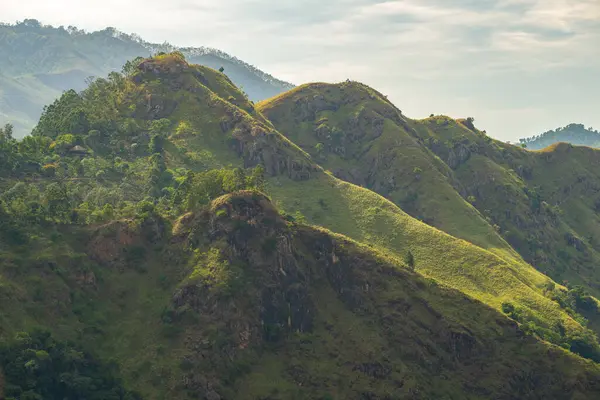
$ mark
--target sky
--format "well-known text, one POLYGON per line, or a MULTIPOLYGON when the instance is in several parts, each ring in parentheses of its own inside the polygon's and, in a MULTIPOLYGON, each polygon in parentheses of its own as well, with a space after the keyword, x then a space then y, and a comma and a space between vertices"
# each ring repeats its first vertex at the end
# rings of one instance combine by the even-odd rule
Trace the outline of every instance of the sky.
POLYGON ((433 113, 459 117, 474 117, 476 126, 495 138, 513 141, 574 122, 600 129, 600 0, 217 0, 0 0, 0 20, 11 23, 31 17, 52 25, 74 25, 89 31, 111 26, 127 33, 136 33, 149 42, 167 42, 181 46, 209 46, 225 51, 281 79, 297 84, 316 81, 337 82, 349 79, 362 81, 383 93, 410 118, 423 118, 433 113))

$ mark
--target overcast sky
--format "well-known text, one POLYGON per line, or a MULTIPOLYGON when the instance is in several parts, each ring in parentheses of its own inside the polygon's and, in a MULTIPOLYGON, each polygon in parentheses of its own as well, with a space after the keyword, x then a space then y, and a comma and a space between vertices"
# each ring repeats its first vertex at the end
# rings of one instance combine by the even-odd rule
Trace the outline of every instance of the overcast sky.
POLYGON ((474 116, 477 127, 502 140, 513 140, 575 122, 600 129, 600 0, 224 0, 0 0, 0 20, 7 22, 32 18, 54 25, 75 25, 89 31, 111 26, 128 33, 136 33, 151 42, 167 42, 182 46, 209 46, 223 50, 279 78, 298 84, 313 81, 337 82, 348 78, 366 83, 384 93, 409 117, 420 118, 433 113, 459 117, 474 116))

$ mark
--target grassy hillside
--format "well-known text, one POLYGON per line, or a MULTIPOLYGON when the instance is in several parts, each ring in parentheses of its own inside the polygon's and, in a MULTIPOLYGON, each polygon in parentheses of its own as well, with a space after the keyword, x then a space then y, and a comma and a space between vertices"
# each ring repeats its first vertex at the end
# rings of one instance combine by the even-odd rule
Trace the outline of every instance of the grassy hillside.
POLYGON ((482 215, 464 198, 464 188, 455 177, 451 168, 420 142, 412 122, 382 96, 371 88, 355 82, 347 82, 338 85, 322 84, 309 84, 258 104, 258 109, 266 115, 281 132, 313 156, 314 160, 338 177, 377 192, 398 205, 415 217, 452 235, 463 238, 490 251, 501 251, 504 256, 518 257, 482 215))
MULTIPOLYGON (((463 184, 475 207, 491 221, 507 241, 531 264, 557 281, 567 281, 575 285, 583 285, 595 295, 599 295, 598 246, 595 239, 598 217, 596 204, 599 178, 595 166, 600 155, 596 150, 559 143, 541 152, 532 152, 491 140, 483 135, 471 132, 459 123, 453 128, 462 130, 465 140, 474 150, 469 158, 455 170, 456 176, 463 184)), ((441 129, 430 121, 426 121, 430 132, 440 136, 441 129)), ((431 146, 443 158, 445 150, 431 146)))
POLYGON ((373 190, 391 200, 413 216, 446 232, 469 241, 503 257, 515 257, 514 249, 529 263, 559 282, 568 281, 574 285, 584 285, 588 291, 598 295, 597 247, 595 240, 597 215, 596 192, 599 183, 595 168, 596 151, 564 145, 555 146, 542 152, 531 152, 493 140, 474 126, 471 119, 456 120, 443 116, 434 116, 418 121, 407 118, 381 95, 370 88, 354 82, 336 84, 310 84, 261 103, 257 106, 279 129, 336 176, 373 190))
POLYGON ((161 52, 182 51, 192 62, 218 69, 223 66, 227 75, 255 101, 273 96, 294 86, 277 79, 238 59, 216 49, 202 48, 177 48, 173 45, 148 43, 135 35, 128 35, 111 28, 89 33, 74 27, 70 28, 46 26, 35 20, 30 19, 14 25, 0 24, 0 54, 6 55, 0 58, 0 125, 10 122, 15 125, 17 137, 30 133, 41 113, 43 106, 48 104, 66 90, 80 90, 86 87, 85 80, 91 76, 101 77, 115 71, 120 71, 125 62, 139 56, 145 57, 161 52))
POLYGON ((219 199, 170 223, 154 215, 93 226, 36 226, 26 246, 12 246, 2 264, 3 326, 21 330, 40 325, 49 328, 55 337, 80 343, 100 359, 116 359, 124 384, 145 399, 184 398, 289 399, 391 397, 495 399, 526 398, 591 398, 598 395, 599 366, 525 335, 515 322, 500 313, 453 290, 442 287, 408 270, 406 265, 340 235, 286 221, 262 194, 242 191, 219 199), (29 250, 45 248, 40 255, 29 250), (17 299, 25 308, 15 307, 17 299))
MULTIPOLYGON (((455 170, 425 146, 411 157, 431 157, 432 172, 417 179, 428 191, 427 179, 447 180, 448 202, 460 205, 465 216, 472 215, 471 242, 450 235, 417 220, 375 192, 335 178, 315 163, 319 160, 282 135, 223 73, 188 63, 175 52, 130 64, 124 73, 93 81, 81 94, 71 90, 47 107, 33 135, 17 143, 0 132, 0 198, 3 214, 0 271, 4 301, 2 337, 9 340, 16 332, 46 326, 57 338, 88 342, 102 359, 118 358, 126 384, 150 398, 173 398, 191 391, 209 398, 237 396, 287 398, 337 398, 384 397, 395 392, 426 398, 535 398, 541 393, 566 393, 566 397, 593 395, 597 365, 571 353, 600 362, 600 347, 581 312, 590 311, 592 324, 597 301, 582 292, 568 291, 525 263, 478 211, 449 188, 461 186, 455 170), (261 195, 247 193, 215 200, 220 195, 248 188, 268 191, 275 208, 261 195), (314 361, 324 354, 340 354, 329 363, 314 361), (569 377, 564 384, 552 374, 564 369, 569 377), (306 222, 321 226, 347 237, 302 225, 306 222), (292 360, 293 369, 281 367, 282 360, 292 360), (542 390, 547 381, 559 385, 542 390)), ((436 132, 422 124, 420 133, 382 97, 377 113, 396 120, 383 137, 389 138, 403 129, 416 135, 436 132)), ((404 138, 407 147, 419 148, 421 141, 404 138)), ((447 226, 470 226, 455 218, 447 226)), ((435 210, 435 201, 422 210, 435 210)))

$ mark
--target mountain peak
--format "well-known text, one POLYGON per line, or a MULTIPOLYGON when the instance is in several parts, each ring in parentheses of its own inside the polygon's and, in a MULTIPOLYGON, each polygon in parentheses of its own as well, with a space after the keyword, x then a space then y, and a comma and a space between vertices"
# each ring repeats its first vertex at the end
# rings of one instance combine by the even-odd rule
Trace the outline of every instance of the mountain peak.
POLYGON ((150 73, 159 76, 169 74, 180 74, 190 70, 190 65, 181 54, 174 53, 168 54, 161 54, 151 58, 146 59, 139 63, 136 68, 140 73, 150 73))

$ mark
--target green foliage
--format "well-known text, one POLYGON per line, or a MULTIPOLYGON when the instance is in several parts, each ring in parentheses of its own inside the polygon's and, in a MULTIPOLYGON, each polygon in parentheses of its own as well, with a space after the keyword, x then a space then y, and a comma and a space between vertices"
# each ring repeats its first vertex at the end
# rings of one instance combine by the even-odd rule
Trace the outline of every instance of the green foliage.
POLYGON ((83 398, 93 400, 131 400, 141 398, 134 393, 127 391, 118 377, 119 371, 114 365, 97 360, 88 353, 70 344, 54 340, 48 331, 22 332, 17 334, 13 340, 0 346, 0 363, 4 378, 3 384, 4 394, 7 399, 22 399, 74 400, 83 398))
MULTIPOLYGON (((399 213, 374 210, 375 199, 348 189, 344 195, 335 194, 328 186, 342 192, 340 181, 317 184, 303 184, 292 194, 287 193, 293 185, 269 186, 273 197, 289 210, 300 209, 310 221, 403 257, 408 241, 419 262, 419 271, 499 309, 508 299, 529 316, 536 316, 533 322, 554 343, 563 344, 553 327, 561 323, 568 332, 571 327, 584 330, 587 321, 576 312, 563 308, 544 295, 548 275, 555 279, 559 277, 555 272, 566 269, 590 290, 597 287, 597 247, 592 250, 587 237, 598 237, 597 212, 590 213, 585 203, 599 180, 593 167, 598 161, 596 152, 580 152, 578 156, 586 159, 585 165, 570 155, 578 149, 542 154, 522 151, 481 134, 473 125, 475 120, 457 120, 443 116, 435 116, 421 121, 408 119, 375 91, 359 83, 340 84, 307 84, 285 94, 259 104, 259 110, 271 120, 278 129, 309 152, 323 167, 349 179, 355 184, 370 187, 412 216, 455 237, 461 238, 488 252, 498 262, 489 261, 487 269, 479 260, 474 264, 466 260, 471 251, 462 252, 463 262, 453 258, 440 262, 444 254, 431 252, 439 245, 430 243, 431 234, 424 234, 417 241, 413 236, 417 228, 410 223, 399 222, 399 213), (316 200, 302 196, 305 191, 336 206, 336 212, 322 213, 316 200), (320 159, 315 145, 322 142, 336 150, 336 154, 320 159), (299 102, 325 110, 300 116, 295 107, 299 102), (570 169, 561 170, 560 163, 570 161, 570 169), (543 204, 560 204, 561 212, 543 204), (420 179, 415 179, 415 168, 421 168, 420 179), (499 259, 506 263, 506 269, 498 266, 499 259), (401 234, 402 229, 410 230, 413 234, 401 234), (571 192, 581 195, 577 200, 571 192)), ((585 313, 592 327, 599 332, 596 313, 585 313)))
POLYGON ((124 65, 122 69, 122 72, 124 76, 129 77, 133 75, 136 71, 138 66, 144 59, 143 57, 138 57, 132 60, 128 60, 124 65))
POLYGON ((152 137, 149 144, 149 152, 152 154, 159 154, 163 152, 165 140, 163 136, 158 134, 156 134, 152 136, 152 137))
POLYGON ((36 127, 31 134, 35 136, 45 136, 53 138, 66 133, 84 133, 88 124, 85 110, 83 108, 83 99, 75 90, 70 90, 65 92, 62 96, 49 106, 44 107, 40 120, 36 127))
POLYGON ((0 143, 10 142, 13 138, 13 132, 14 128, 12 124, 8 123, 2 128, 0 128, 0 143))
MULTIPOLYGON (((249 398, 320 398, 332 387, 341 398, 421 395, 430 398, 463 398, 484 392, 493 397, 534 392, 543 398, 555 393, 595 394, 589 382, 600 373, 594 365, 536 339, 548 341, 595 360, 599 347, 580 312, 593 310, 595 299, 575 287, 566 292, 524 262, 502 238, 503 221, 492 205, 477 211, 464 201, 464 193, 477 193, 477 208, 490 197, 466 183, 490 180, 497 192, 507 189, 505 177, 485 164, 483 169, 492 179, 464 179, 469 160, 452 170, 445 162, 449 145, 456 159, 474 149, 467 131, 452 119, 437 117, 426 123, 441 129, 458 129, 460 134, 435 137, 429 126, 410 121, 374 91, 349 83, 343 85, 350 99, 340 107, 329 96, 342 91, 335 86, 325 98, 331 109, 288 131, 310 139, 302 147, 316 152, 319 142, 333 151, 324 161, 336 172, 352 166, 353 157, 366 157, 356 170, 391 200, 406 199, 413 213, 439 229, 424 225, 381 196, 323 173, 294 143, 285 140, 220 73, 185 65, 181 55, 168 53, 144 63, 144 71, 93 80, 72 108, 85 111, 85 118, 55 108, 45 122, 49 133, 55 120, 66 119, 55 133, 35 135, 33 142, 7 141, 0 199, 0 295, 5 299, 0 326, 2 332, 42 323, 66 337, 88 342, 104 355, 118 359, 128 381, 150 398, 238 398, 240 392, 249 398), (219 196, 246 189, 264 191, 267 185, 275 206, 260 193, 219 196), (518 321, 521 330, 532 337, 523 339, 498 311, 518 321), (83 157, 63 150, 76 143, 90 148, 83 157), (309 224, 316 223, 366 243, 362 244, 309 224), (294 213, 280 216, 293 223, 281 223, 274 206, 294 213), (312 134, 326 120, 331 130, 312 134), (471 380, 473 370, 481 371, 482 380, 471 380), (401 270, 403 264, 414 271, 418 259, 418 274, 401 270), (449 236, 444 229, 475 243, 449 236), (374 105, 351 101, 375 99, 374 105), (424 129, 431 137, 417 141, 424 129), (318 354, 335 354, 324 361, 318 354)), ((515 171, 513 199, 525 198, 528 215, 540 222, 552 209, 544 203, 543 188, 526 193, 515 171)), ((54 354, 46 348, 35 348, 30 361, 47 362, 54 354)), ((573 234, 564 240, 578 247, 586 236, 573 234)), ((564 250, 571 260, 581 260, 573 247, 564 250)), ((472 151, 471 162, 484 157, 472 151)))
POLYGON ((315 149, 317 153, 318 154, 322 154, 324 150, 324 146, 323 143, 318 143, 315 145, 315 149))
POLYGON ((415 261, 414 256, 410 250, 406 253, 404 261, 409 268, 409 269, 413 271, 415 270, 415 261))
POLYGON ((545 327, 541 325, 539 320, 519 307, 514 306, 512 303, 502 303, 502 311, 511 318, 520 323, 524 332, 528 334, 537 336, 543 339, 564 347, 581 356, 595 361, 600 363, 600 346, 595 334, 590 329, 585 329, 568 335, 562 325, 558 324, 551 327, 545 327))
POLYGON ((230 169, 212 170, 197 173, 189 172, 179 185, 173 195, 173 199, 174 205, 182 210, 192 210, 209 203, 212 200, 225 194, 241 190, 252 189, 263 191, 265 187, 264 169, 263 165, 259 165, 252 169, 249 174, 244 170, 240 168, 230 169))

